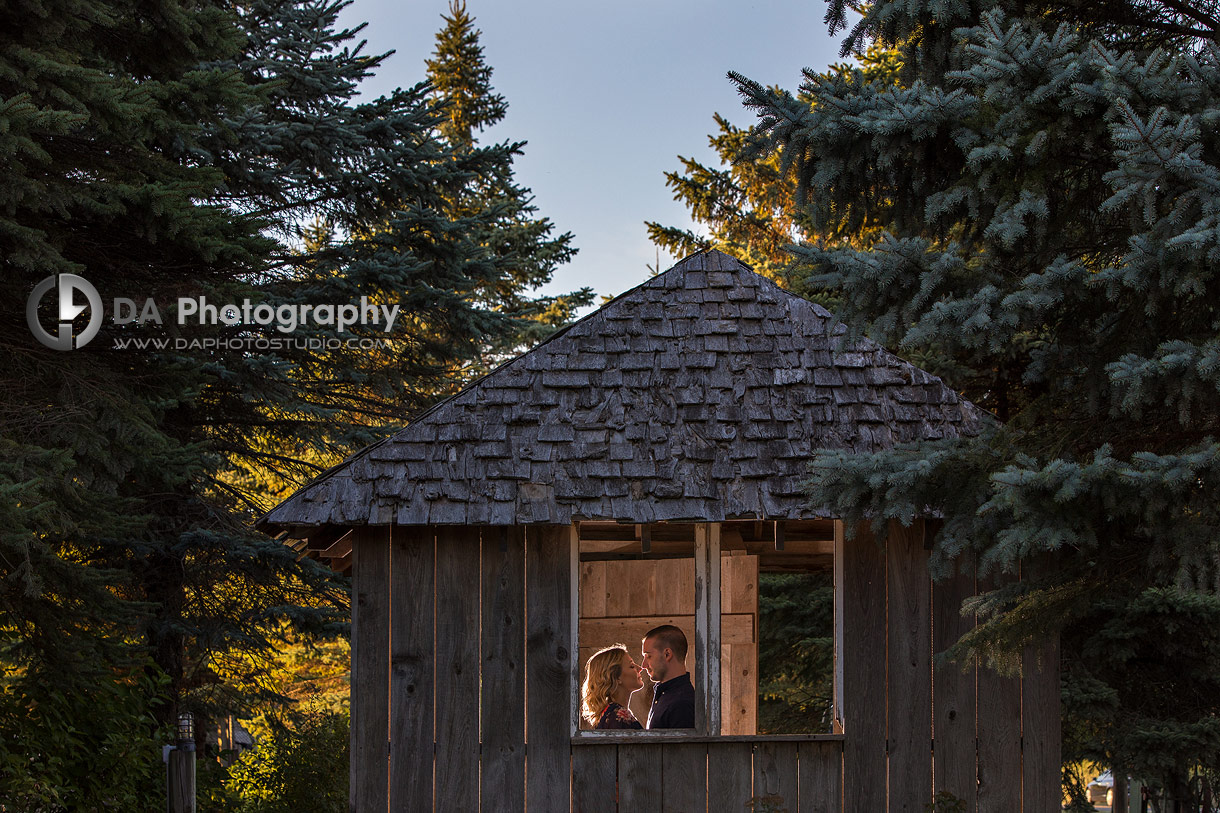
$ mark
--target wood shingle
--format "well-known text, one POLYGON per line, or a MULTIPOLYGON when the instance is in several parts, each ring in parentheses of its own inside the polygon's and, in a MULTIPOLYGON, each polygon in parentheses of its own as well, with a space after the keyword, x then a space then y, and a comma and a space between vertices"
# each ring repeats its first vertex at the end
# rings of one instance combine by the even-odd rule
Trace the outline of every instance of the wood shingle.
POLYGON ((807 504, 799 486, 814 448, 870 451, 903 442, 975 434, 987 416, 937 379, 863 338, 848 345, 846 328, 826 310, 785 291, 726 254, 708 250, 692 256, 623 295, 414 419, 405 430, 360 452, 296 492, 259 521, 268 530, 331 525, 396 524, 564 524, 589 518, 647 523, 660 520, 799 519, 825 515, 807 504))

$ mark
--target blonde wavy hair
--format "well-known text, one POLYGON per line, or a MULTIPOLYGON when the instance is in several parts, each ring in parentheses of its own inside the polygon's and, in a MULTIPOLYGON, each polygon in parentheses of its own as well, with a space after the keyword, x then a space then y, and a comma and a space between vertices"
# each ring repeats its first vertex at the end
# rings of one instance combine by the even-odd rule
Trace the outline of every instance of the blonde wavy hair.
POLYGON ((585 669, 585 677, 582 687, 582 716, 590 726, 595 726, 603 709, 612 699, 611 695, 623 672, 624 664, 629 655, 624 644, 614 644, 598 651, 588 659, 585 669))

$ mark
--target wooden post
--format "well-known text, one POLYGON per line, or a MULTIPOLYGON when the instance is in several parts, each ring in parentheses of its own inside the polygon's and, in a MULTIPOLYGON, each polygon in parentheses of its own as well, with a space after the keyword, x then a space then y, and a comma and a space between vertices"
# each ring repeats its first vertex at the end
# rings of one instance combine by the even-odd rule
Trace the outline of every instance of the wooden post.
POLYGON ((480 571, 480 533, 478 527, 456 526, 439 526, 436 531, 436 689, 435 726, 438 733, 434 783, 445 804, 440 806, 453 810, 472 811, 479 809, 479 756, 480 746, 479 693, 480 671, 480 600, 478 589, 471 589, 471 582, 480 571))
MULTIPOLYGON (((1002 813, 1021 810, 1021 687, 1019 678, 1002 676, 986 664, 979 663, 977 675, 976 729, 978 742, 977 785, 977 802, 979 811, 995 811, 1002 813)), ((999 575, 992 575, 988 580, 980 580, 979 589, 980 594, 995 588, 999 580, 999 575)))
POLYGON ((1058 640, 1053 640, 1038 647, 1029 647, 1023 654, 1022 705, 1022 722, 1023 810, 1034 813, 1058 806, 1061 798, 1060 661, 1058 640))
POLYGON ((696 616, 695 643, 696 671, 694 678, 696 731, 702 734, 719 733, 721 729, 720 680, 721 664, 720 523, 700 523, 695 526, 695 582, 696 616))
MULTIPOLYGON (((584 603, 589 600, 588 595, 589 591, 581 585, 582 572, 579 556, 579 528, 574 522, 568 529, 570 600, 569 612, 570 668, 569 691, 569 734, 574 735, 580 728, 580 713, 582 669, 578 636, 580 619, 584 603)), ((599 594, 604 600, 604 590, 599 594)), ((575 757, 573 770, 575 778, 575 757)))
MULTIPOLYGON (((934 783, 936 792, 948 792, 965 801, 967 813, 977 810, 977 756, 975 722, 976 698, 975 694, 976 670, 972 662, 966 670, 958 663, 945 663, 934 670, 934 783)), ((975 570, 972 561, 959 562, 959 572, 945 582, 933 585, 933 637, 934 657, 938 657, 974 627, 974 615, 962 616, 961 609, 963 601, 975 594, 975 570)))
MULTIPOLYGON (((1022 669, 1022 742, 1023 810, 1033 813, 1059 807, 1061 798, 1061 720, 1060 655, 1058 635, 1024 650, 1022 669)), ((1051 571, 1054 561, 1044 556, 1022 565, 1022 578, 1051 571)))
POLYGON ((169 750, 167 767, 168 775, 168 813, 196 813, 196 754, 193 741, 188 743, 179 740, 178 746, 169 750))
POLYGON ((842 520, 833 520, 834 536, 833 571, 834 635, 833 657, 834 661, 833 696, 833 732, 843 734, 844 724, 844 617, 845 574, 844 565, 845 527, 842 520))
MULTIPOLYGON (((1128 791, 1125 773, 1125 769, 1115 766, 1112 767, 1113 787, 1113 798, 1112 811, 1115 813, 1127 813, 1129 808, 1128 797, 1128 791)), ((1209 811, 1210 805, 1205 805, 1204 810, 1209 811)))
POLYGON ((194 720, 191 712, 181 712, 177 718, 177 736, 175 746, 164 746, 163 759, 166 763, 167 777, 167 813, 194 813, 196 809, 195 761, 196 751, 194 720))

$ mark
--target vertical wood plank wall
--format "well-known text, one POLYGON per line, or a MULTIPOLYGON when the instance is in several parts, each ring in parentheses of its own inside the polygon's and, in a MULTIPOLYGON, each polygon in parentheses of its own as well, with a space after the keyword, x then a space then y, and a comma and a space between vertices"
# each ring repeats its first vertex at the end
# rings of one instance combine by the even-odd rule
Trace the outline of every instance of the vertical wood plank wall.
POLYGON ((929 552, 924 547, 923 524, 909 528, 891 527, 886 548, 887 610, 889 765, 888 783, 891 790, 890 813, 922 813, 932 797, 932 708, 933 702, 930 605, 931 585, 927 569, 929 552))
POLYGON ((482 749, 480 795, 482 811, 511 813, 525 809, 525 609, 525 529, 518 527, 484 529, 482 536, 482 688, 481 717, 482 749))
MULTIPOLYGON (((1013 791, 1022 784, 1021 737, 1021 680, 1017 677, 1003 676, 990 669, 980 666, 977 670, 976 731, 977 749, 977 808, 984 813, 1015 813, 1022 810, 1021 795, 1013 791)), ((994 582, 980 580, 978 586, 981 591, 994 589, 994 582)))
POLYGON ((721 645, 721 735, 752 735, 757 733, 758 689, 758 601, 759 557, 755 555, 744 555, 744 551, 734 551, 732 555, 721 557, 722 640, 721 645), (751 621, 749 642, 742 642, 729 637, 724 628, 723 618, 729 615, 749 615, 751 621))
POLYGON ((613 811, 644 808, 667 811, 744 810, 748 801, 770 797, 791 812, 920 811, 936 791, 949 791, 980 813, 1058 809, 1058 653, 1054 644, 1025 654, 1025 679, 999 677, 987 669, 937 665, 934 657, 974 623, 959 614, 961 601, 975 592, 974 573, 968 571, 941 585, 929 581, 922 525, 891 528, 884 547, 864 528, 845 544, 841 571, 845 729, 843 741, 753 740, 572 744, 567 727, 572 672, 569 527, 358 528, 353 541, 352 811, 613 811))
POLYGON ((1024 653, 1022 677, 1001 676, 986 666, 936 663, 936 657, 973 626, 974 618, 960 615, 961 601, 992 585, 976 582, 973 566, 966 565, 952 578, 936 585, 928 576, 924 526, 920 522, 908 529, 891 522, 885 546, 878 543, 866 525, 843 548, 844 767, 844 810, 922 811, 937 792, 948 792, 964 802, 971 813, 1045 813, 1059 809, 1061 738, 1059 723, 1059 676, 1057 643, 1024 653))
POLYGON ((481 540, 477 529, 449 526, 436 528, 436 687, 435 720, 436 731, 445 733, 436 742, 435 786, 441 789, 454 810, 474 811, 479 808, 480 730, 473 716, 479 705, 480 655, 480 594, 471 588, 472 581, 481 571, 481 540))
POLYGON ((392 535, 390 554, 390 669, 389 696, 391 700, 390 727, 390 808, 396 812, 430 811, 432 804, 433 767, 430 760, 419 760, 418 754, 432 749, 434 740, 433 721, 434 695, 434 541, 430 528, 398 528, 392 535))
POLYGON ((845 743, 844 747, 845 811, 887 811, 887 668, 886 553, 865 529, 854 538, 847 539, 844 548, 844 582, 843 586, 844 644, 842 653, 844 676, 843 702, 845 743))
POLYGON ((390 703, 389 689, 390 655, 389 637, 390 607, 389 581, 391 552, 388 528, 358 528, 353 531, 353 564, 351 653, 352 675, 349 805, 353 811, 384 811, 388 809, 388 754, 390 703))
POLYGON ((526 653, 526 675, 527 807, 537 810, 569 810, 570 755, 568 707, 571 653, 571 594, 569 582, 569 536, 566 528, 527 530, 526 551, 527 648, 526 653))
MULTIPOLYGON (((965 813, 976 813, 977 802, 975 703, 976 699, 976 669, 963 670, 958 664, 934 665, 933 682, 934 689, 933 728, 935 751, 934 770, 934 786, 937 790, 951 793, 966 803, 965 813)), ((972 563, 947 582, 933 585, 933 650, 937 653, 943 652, 974 626, 973 615, 963 616, 960 611, 963 601, 976 593, 974 569, 972 563)))
MULTIPOLYGON (((583 813, 636 813, 641 810, 663 813, 714 813, 776 809, 796 813, 840 813, 842 809, 842 741, 750 741, 710 739, 698 742, 660 742, 581 744, 572 746, 572 811, 583 813)), ((543 808, 544 813, 562 808, 543 808)))

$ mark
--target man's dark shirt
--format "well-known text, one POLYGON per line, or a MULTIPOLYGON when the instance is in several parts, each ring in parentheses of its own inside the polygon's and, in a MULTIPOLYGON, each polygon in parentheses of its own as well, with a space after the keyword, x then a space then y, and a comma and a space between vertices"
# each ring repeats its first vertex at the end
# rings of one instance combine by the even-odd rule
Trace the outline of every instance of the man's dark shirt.
POLYGON ((695 727, 694 702, 694 691, 689 672, 656 685, 647 725, 648 730, 659 729, 690 728, 695 727))

